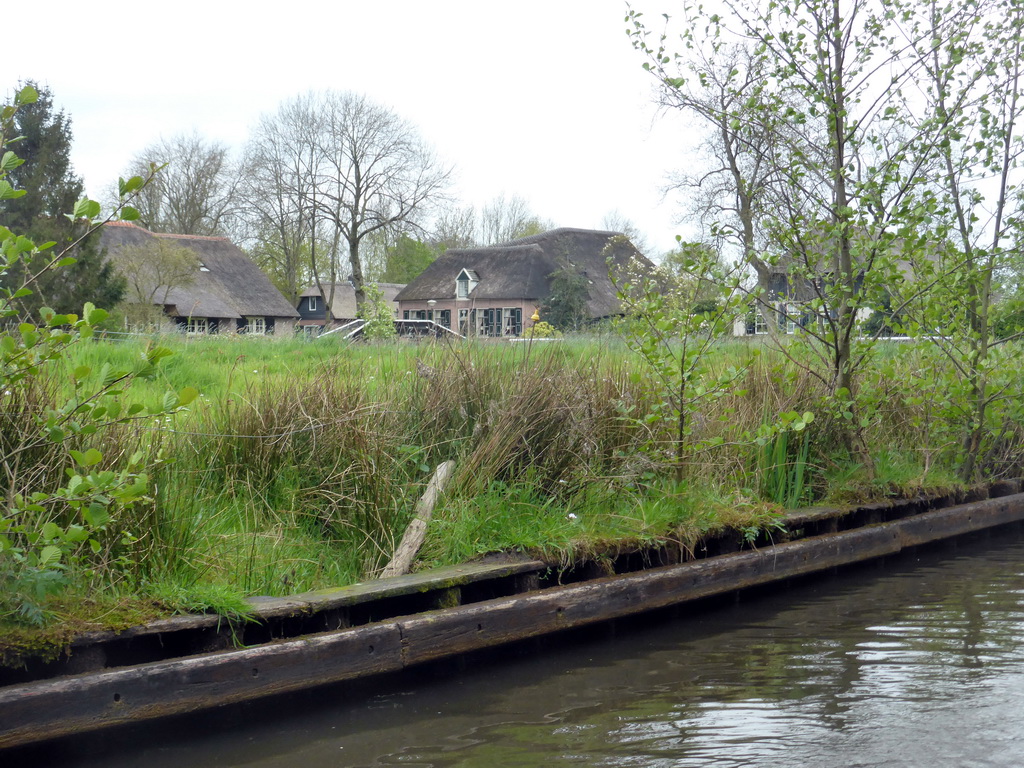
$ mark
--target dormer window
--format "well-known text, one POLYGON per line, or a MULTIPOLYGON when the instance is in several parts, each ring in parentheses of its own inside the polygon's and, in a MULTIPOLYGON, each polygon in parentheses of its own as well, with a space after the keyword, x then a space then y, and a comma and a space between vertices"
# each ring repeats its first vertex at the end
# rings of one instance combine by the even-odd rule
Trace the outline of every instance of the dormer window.
POLYGON ((311 295, 308 299, 308 305, 309 311, 316 311, 318 308, 317 297, 311 295))
POLYGON ((456 298, 461 299, 465 299, 469 298, 470 294, 479 282, 479 278, 475 272, 464 268, 459 274, 456 281, 456 298))

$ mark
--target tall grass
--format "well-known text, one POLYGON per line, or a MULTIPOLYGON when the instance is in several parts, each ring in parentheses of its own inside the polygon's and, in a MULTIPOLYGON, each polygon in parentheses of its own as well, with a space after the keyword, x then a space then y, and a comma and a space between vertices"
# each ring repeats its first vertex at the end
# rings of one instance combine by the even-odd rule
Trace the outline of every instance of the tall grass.
MULTIPOLYGON (((859 488, 855 469, 841 456, 832 421, 841 417, 822 408, 823 391, 782 355, 747 343, 725 343, 707 363, 712 368, 744 367, 742 384, 695 416, 693 437, 707 448, 695 452, 682 484, 667 483, 658 435, 642 419, 654 406, 652 387, 642 367, 614 337, 549 344, 442 343, 349 345, 332 338, 308 342, 220 337, 177 341, 155 382, 135 382, 130 398, 157 403, 165 390, 197 385, 203 396, 170 422, 132 427, 105 436, 104 456, 142 449, 149 457, 154 493, 117 526, 135 536, 123 577, 131 588, 162 594, 199 594, 214 587, 249 594, 279 594, 360 580, 378 572, 391 555, 434 466, 452 458, 457 471, 435 515, 422 556, 423 563, 457 562, 492 551, 521 549, 564 560, 631 542, 692 541, 702 532, 722 525, 753 526, 774 508, 839 496, 837 484, 863 496, 946 483, 950 475, 943 407, 932 394, 936 384, 922 372, 942 363, 920 347, 881 356, 862 385, 874 392, 867 431, 876 452, 894 470, 869 489, 859 488), (752 440, 761 426, 788 411, 813 411, 817 419, 803 433, 781 434, 761 448, 752 440)), ((140 344, 82 344, 69 364, 130 366, 144 351, 140 344)), ((1002 431, 1008 458, 1021 446, 1019 422, 1002 431)), ((13 413, 41 407, 58 393, 40 391, 36 403, 18 404, 13 413)), ((42 453, 27 459, 42 473, 55 471, 42 453)), ((9 418, 0 436, 6 448, 18 440, 9 418)))

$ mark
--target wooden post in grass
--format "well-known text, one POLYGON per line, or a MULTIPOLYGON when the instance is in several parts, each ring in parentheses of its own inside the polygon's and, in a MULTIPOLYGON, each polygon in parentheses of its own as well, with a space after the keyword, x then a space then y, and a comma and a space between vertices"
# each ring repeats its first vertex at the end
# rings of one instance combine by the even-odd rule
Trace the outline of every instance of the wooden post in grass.
POLYGON ((415 506, 415 516, 407 528, 400 543, 391 560, 381 573, 381 578, 403 575, 408 572, 424 540, 428 524, 437 500, 454 468, 455 462, 450 460, 442 463, 437 467, 422 496, 415 506))

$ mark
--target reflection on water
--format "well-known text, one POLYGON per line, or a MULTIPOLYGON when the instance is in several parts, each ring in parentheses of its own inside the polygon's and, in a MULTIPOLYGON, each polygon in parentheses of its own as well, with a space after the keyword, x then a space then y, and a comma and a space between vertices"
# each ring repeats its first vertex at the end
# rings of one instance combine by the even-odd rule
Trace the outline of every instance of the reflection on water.
POLYGON ((1024 630, 1024 537, 1015 531, 913 555, 762 597, 614 636, 596 629, 594 641, 470 669, 383 694, 355 699, 342 688, 309 701, 296 699, 280 704, 278 718, 232 725, 215 734, 151 736, 149 745, 62 763, 83 766, 303 766, 536 766, 559 765, 636 766, 806 766, 812 768, 859 766, 1024 766, 1024 630))

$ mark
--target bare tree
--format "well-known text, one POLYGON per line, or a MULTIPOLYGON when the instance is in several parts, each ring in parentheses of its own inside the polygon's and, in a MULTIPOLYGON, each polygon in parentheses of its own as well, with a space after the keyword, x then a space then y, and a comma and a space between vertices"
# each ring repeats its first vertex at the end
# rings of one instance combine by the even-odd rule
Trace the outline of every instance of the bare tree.
POLYGON ((650 257, 652 248, 647 237, 633 221, 617 210, 613 210, 605 215, 602 220, 602 226, 605 230, 620 233, 626 236, 640 253, 650 257))
POLYGON ((126 316, 132 322, 149 326, 158 324, 163 318, 163 308, 172 290, 193 284, 199 271, 200 261, 195 251, 165 238, 154 238, 145 244, 125 247, 119 250, 116 257, 116 269, 125 279, 128 285, 124 301, 127 305, 126 316))
POLYGON ((696 45, 689 48, 688 57, 666 57, 664 49, 649 48, 644 38, 636 35, 634 45, 648 56, 646 67, 659 78, 658 104, 665 109, 677 110, 696 118, 706 131, 699 147, 700 160, 685 170, 672 173, 667 190, 683 193, 688 201, 686 217, 694 216, 702 227, 702 237, 725 251, 735 248, 757 276, 757 306, 772 337, 778 328, 774 308, 768 300, 772 266, 767 252, 770 248, 764 221, 779 204, 778 191, 785 161, 782 157, 786 144, 781 137, 792 129, 774 113, 760 108, 759 94, 766 81, 767 63, 743 44, 715 44, 710 52, 696 45))
POLYGON ((148 175, 153 166, 165 166, 152 182, 143 189, 137 200, 141 224, 151 231, 195 235, 221 235, 226 232, 236 205, 235 193, 239 176, 230 161, 228 147, 217 142, 209 142, 194 132, 160 140, 135 155, 125 176, 148 175))
POLYGON ((435 218, 430 239, 431 244, 440 252, 453 248, 467 248, 475 244, 476 216, 473 206, 462 206, 448 205, 440 208, 435 218))
POLYGON ((531 211, 526 200, 517 194, 507 199, 503 193, 482 207, 480 219, 480 244, 487 245, 502 243, 542 232, 548 228, 548 224, 531 211))
MULTIPOLYGON (((317 98, 318 126, 312 166, 314 185, 313 207, 317 220, 331 227, 330 243, 343 245, 347 252, 349 269, 358 308, 364 304, 364 271, 361 250, 364 242, 387 231, 415 224, 415 218, 444 193, 452 171, 439 162, 419 137, 414 127, 394 113, 362 96, 349 92, 328 92, 317 98)), ((314 274, 320 277, 314 261, 314 274)))
POLYGON ((313 96, 307 95, 281 105, 276 114, 263 116, 256 126, 245 149, 242 165, 242 182, 239 188, 240 218, 243 225, 243 238, 251 253, 258 255, 263 269, 271 275, 285 294, 295 301, 312 276, 310 261, 315 250, 312 240, 314 232, 313 188, 314 182, 312 171, 316 110, 313 96))

